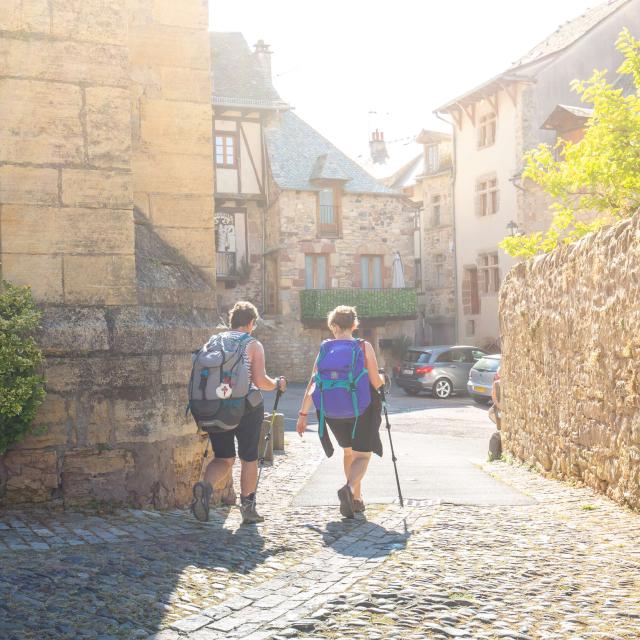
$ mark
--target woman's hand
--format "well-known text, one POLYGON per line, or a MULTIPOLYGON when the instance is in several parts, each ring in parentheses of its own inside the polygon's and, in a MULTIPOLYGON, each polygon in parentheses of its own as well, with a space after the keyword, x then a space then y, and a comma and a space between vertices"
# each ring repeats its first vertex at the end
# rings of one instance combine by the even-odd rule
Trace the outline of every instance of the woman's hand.
POLYGON ((297 419, 296 430, 300 437, 302 437, 307 428, 307 415, 301 415, 299 414, 297 419))
POLYGON ((277 379, 277 383, 276 386, 280 393, 284 393, 286 391, 287 385, 287 380, 285 376, 281 376, 277 379))

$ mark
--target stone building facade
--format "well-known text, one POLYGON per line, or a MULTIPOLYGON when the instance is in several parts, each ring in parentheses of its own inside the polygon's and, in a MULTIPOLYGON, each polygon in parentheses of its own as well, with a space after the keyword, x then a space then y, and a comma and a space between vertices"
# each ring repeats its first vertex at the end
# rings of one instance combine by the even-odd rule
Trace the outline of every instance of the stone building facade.
POLYGON ((40 342, 44 350, 47 396, 37 420, 38 431, 0 457, 0 502, 106 500, 161 507, 186 503, 192 481, 200 472, 204 443, 185 414, 185 384, 190 368, 190 351, 205 340, 217 320, 213 231, 213 159, 210 63, 207 2, 156 0, 84 0, 80 3, 6 0, 0 9, 0 259, 3 279, 30 286, 44 313, 40 342))
POLYGON ((260 41, 251 52, 241 33, 212 33, 215 138, 235 137, 236 161, 225 164, 226 157, 216 158, 215 176, 216 218, 231 226, 227 213, 246 215, 246 225, 232 229, 236 244, 241 243, 250 267, 244 274, 223 273, 218 230, 218 296, 221 314, 240 298, 255 302, 263 317, 256 334, 265 343, 268 370, 298 381, 306 379, 322 338, 330 336, 326 327, 326 305, 357 304, 363 321, 361 334, 372 341, 383 361, 390 353, 391 340, 405 336, 413 342, 416 309, 413 285, 413 207, 405 196, 382 185, 291 111, 273 87, 270 71, 270 49, 260 41), (391 286, 395 252, 401 256, 407 288, 394 290, 391 286))
POLYGON ((498 299, 501 280, 516 262, 497 247, 504 237, 515 231, 530 233, 548 228, 551 217, 548 207, 549 201, 539 189, 521 178, 524 152, 542 142, 553 143, 555 139, 554 127, 544 127, 549 116, 560 105, 576 105, 578 98, 569 85, 574 78, 590 78, 594 68, 607 69, 613 74, 623 59, 613 46, 623 26, 635 33, 640 32, 640 0, 612 0, 593 7, 577 18, 566 23, 515 63, 511 68, 438 109, 452 119, 454 138, 454 191, 458 333, 458 340, 486 347, 499 344, 498 299))
POLYGON ((640 312, 637 302, 640 297, 640 214, 570 245, 563 245, 548 255, 519 264, 508 275, 500 292, 500 318, 503 341, 503 358, 501 367, 503 407, 502 432, 504 449, 516 457, 535 466, 543 473, 566 479, 577 479, 618 501, 640 510, 640 312))
POLYGON ((414 340, 416 310, 413 265, 414 206, 408 199, 379 183, 292 112, 284 112, 267 128, 267 142, 274 192, 268 215, 271 232, 267 238, 267 252, 275 258, 277 279, 273 284, 277 306, 266 315, 269 322, 264 329, 270 365, 297 381, 307 379, 321 340, 330 336, 326 324, 326 312, 339 304, 356 304, 361 320, 360 335, 370 341, 377 350, 381 364, 394 365, 393 340, 414 340), (404 271, 405 288, 392 288, 395 253, 400 256, 404 271))
POLYGON ((417 137, 417 141, 423 145, 423 173, 419 179, 421 183, 422 207, 420 214, 420 232, 419 236, 422 274, 419 303, 423 314, 425 344, 450 344, 456 342, 455 275, 455 252, 452 184, 452 144, 451 135, 434 131, 423 130, 417 137))

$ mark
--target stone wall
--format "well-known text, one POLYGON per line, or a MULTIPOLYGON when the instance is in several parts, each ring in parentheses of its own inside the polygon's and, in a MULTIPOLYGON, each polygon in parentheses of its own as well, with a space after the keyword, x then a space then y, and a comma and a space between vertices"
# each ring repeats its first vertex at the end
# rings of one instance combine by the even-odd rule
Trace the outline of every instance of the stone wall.
POLYGON ((0 459, 0 502, 105 500, 161 507, 185 503, 190 498, 190 484, 200 471, 204 442, 184 413, 190 351, 207 339, 216 321, 210 85, 207 2, 203 0, 82 0, 4 0, 0 7, 0 276, 15 283, 30 285, 45 314, 40 341, 44 349, 47 396, 37 419, 37 430, 0 459))
POLYGON ((505 279, 500 296, 500 316, 503 352, 502 378, 504 391, 503 446, 511 454, 556 477, 580 480, 619 502, 640 508, 640 307, 640 214, 572 245, 561 247, 549 255, 516 265, 505 279))
POLYGON ((431 343, 455 341, 455 273, 453 219, 453 203, 451 183, 451 171, 447 170, 436 174, 423 176, 423 209, 421 213, 422 227, 422 260, 423 304, 426 324, 431 326, 431 343), (433 196, 439 196, 440 215, 438 220, 434 215, 433 196), (439 280, 437 273, 439 264, 441 269, 441 275, 439 280))

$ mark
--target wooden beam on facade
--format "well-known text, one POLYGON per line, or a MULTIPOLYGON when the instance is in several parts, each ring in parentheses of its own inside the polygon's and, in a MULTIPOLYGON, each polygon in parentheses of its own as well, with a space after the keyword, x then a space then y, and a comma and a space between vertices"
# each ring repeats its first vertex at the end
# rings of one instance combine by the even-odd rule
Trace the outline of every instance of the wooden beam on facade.
POLYGON ((487 100, 492 108, 496 116, 496 118, 499 114, 499 101, 498 94, 497 92, 495 93, 487 96, 487 100))
POLYGON ((470 120, 473 126, 475 126, 476 107, 475 102, 467 106, 463 104, 459 103, 459 105, 470 120))
POLYGON ((253 170, 261 193, 264 193, 263 183, 257 169, 246 134, 243 126, 241 121, 239 127, 240 132, 246 148, 250 161, 253 170))

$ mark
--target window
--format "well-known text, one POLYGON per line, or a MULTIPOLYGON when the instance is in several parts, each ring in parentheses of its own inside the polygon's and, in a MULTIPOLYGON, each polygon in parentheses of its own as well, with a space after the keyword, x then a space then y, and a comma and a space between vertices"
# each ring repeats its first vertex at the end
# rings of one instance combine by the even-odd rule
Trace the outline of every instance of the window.
POLYGON ((478 146, 480 148, 489 146, 495 143, 496 131, 496 113, 490 113, 479 118, 478 141, 478 146))
POLYGON ((476 187, 477 197, 477 215, 484 216, 494 214, 498 211, 499 202, 498 201, 498 195, 497 178, 487 178, 485 179, 478 180, 476 187))
POLYGON ((415 287, 417 291, 422 291, 422 268, 421 259, 417 258, 414 261, 414 277, 415 287))
POLYGON ((215 226, 216 262, 217 276, 223 278, 237 275, 238 269, 243 263, 248 260, 246 228, 246 211, 242 209, 235 210, 228 209, 217 211, 214 218, 215 226))
POLYGON ((475 336, 475 320, 469 318, 466 322, 466 326, 465 331, 466 336, 475 336))
POLYGON ((436 360, 437 363, 461 363, 465 362, 466 356, 464 350, 460 349, 453 349, 444 352, 439 355, 436 360))
POLYGON ((431 200, 432 214, 432 226, 436 227, 440 226, 441 222, 441 195, 434 195, 431 200))
POLYGON ((338 192, 333 188, 325 188, 318 192, 318 236, 323 237, 336 237, 339 233, 339 207, 338 192))
POLYGON ((465 267, 462 291, 463 310, 465 315, 475 315, 480 313, 480 301, 478 283, 478 269, 475 267, 465 267))
POLYGON ((361 277, 361 288, 373 288, 377 289, 382 288, 382 256, 376 255, 365 255, 360 257, 361 277))
POLYGON ((437 144, 432 144, 427 147, 427 172, 434 172, 438 170, 439 166, 439 150, 437 144))
POLYGON ((444 286, 444 254, 435 254, 434 258, 435 264, 434 272, 435 278, 435 287, 440 288, 444 286))
POLYGON ((216 160, 216 166, 220 167, 233 168, 237 168, 237 139, 235 134, 227 133, 223 134, 215 134, 216 160))
POLYGON ((268 255, 265 259, 265 313, 269 315, 274 315, 278 313, 278 267, 276 255, 268 255))
POLYGON ((409 363, 420 364, 429 364, 431 356, 431 352, 422 352, 415 350, 408 350, 404 357, 404 361, 409 363))
POLYGON ((325 254, 307 254, 305 257, 305 285, 306 289, 327 289, 327 258, 325 254))
POLYGON ((491 253, 489 254, 481 254, 479 257, 479 282, 481 293, 488 294, 498 292, 500 287, 500 274, 498 260, 498 253, 491 253))

